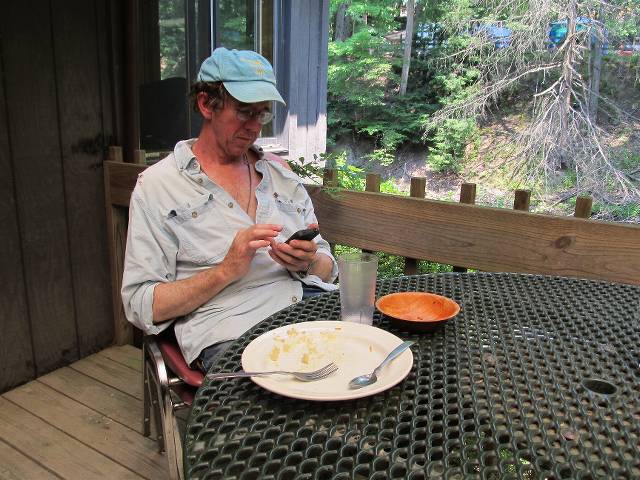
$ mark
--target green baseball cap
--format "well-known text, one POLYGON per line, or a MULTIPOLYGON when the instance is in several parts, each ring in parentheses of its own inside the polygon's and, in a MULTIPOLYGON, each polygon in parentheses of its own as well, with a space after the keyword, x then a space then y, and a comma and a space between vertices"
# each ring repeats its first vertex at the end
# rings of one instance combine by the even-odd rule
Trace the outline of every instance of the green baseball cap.
POLYGON ((239 101, 245 103, 254 103, 266 101, 276 101, 286 105, 276 86, 276 81, 271 64, 262 56, 256 52, 245 50, 231 50, 221 47, 214 50, 211 56, 204 60, 197 77, 197 81, 212 82, 222 82, 229 94, 239 101))

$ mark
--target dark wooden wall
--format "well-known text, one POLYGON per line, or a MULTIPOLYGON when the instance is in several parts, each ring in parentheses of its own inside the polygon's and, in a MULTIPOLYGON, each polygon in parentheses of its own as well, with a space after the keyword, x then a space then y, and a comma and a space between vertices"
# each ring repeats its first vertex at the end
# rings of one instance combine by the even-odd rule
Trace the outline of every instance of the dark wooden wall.
POLYGON ((114 57, 120 39, 114 38, 114 18, 121 9, 120 2, 109 0, 23 0, 3 3, 0 26, 0 244, 5 251, 0 257, 0 392, 101 349, 113 341, 113 327, 106 240, 104 194, 102 164, 108 144, 113 143, 116 109, 113 94, 118 80, 114 75, 120 60, 114 57))

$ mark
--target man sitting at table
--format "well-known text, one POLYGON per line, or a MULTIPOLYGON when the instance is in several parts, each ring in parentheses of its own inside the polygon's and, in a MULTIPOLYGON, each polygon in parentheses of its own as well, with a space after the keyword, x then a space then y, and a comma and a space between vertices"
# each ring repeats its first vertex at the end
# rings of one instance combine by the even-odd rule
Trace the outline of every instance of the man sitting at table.
POLYGON ((177 341, 187 362, 207 371, 215 358, 232 341, 263 319, 308 295, 337 288, 331 283, 337 276, 337 267, 327 242, 319 236, 310 241, 295 240, 288 244, 282 242, 297 230, 317 224, 312 203, 300 178, 291 171, 285 161, 274 155, 267 159, 261 148, 254 145, 262 126, 272 120, 271 101, 284 102, 276 87, 272 67, 265 58, 254 52, 218 48, 203 63, 191 92, 194 109, 203 116, 203 124, 198 138, 178 142, 170 155, 141 173, 130 200, 129 224, 122 289, 122 298, 128 320, 147 334, 157 334, 173 323, 177 341))

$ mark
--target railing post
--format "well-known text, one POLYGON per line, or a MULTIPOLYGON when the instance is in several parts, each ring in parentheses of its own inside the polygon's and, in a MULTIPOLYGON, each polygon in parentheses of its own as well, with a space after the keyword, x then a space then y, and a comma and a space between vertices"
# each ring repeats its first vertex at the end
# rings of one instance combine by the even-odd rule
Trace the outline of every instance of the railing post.
MULTIPOLYGON (((476 198, 476 190, 477 192, 476 184, 472 183, 463 183, 461 186, 459 201, 459 203, 468 204, 475 204, 476 198)), ((454 264, 452 270, 459 273, 468 271, 466 267, 456 266, 454 264)))
POLYGON ((529 211, 530 207, 530 202, 531 192, 528 190, 521 190, 519 189, 515 191, 513 209, 523 211, 529 211))
POLYGON ((134 162, 135 164, 146 165, 146 154, 145 150, 141 150, 138 149, 134 150, 134 162))
POLYGON ((372 173, 368 173, 366 176, 366 185, 365 190, 369 192, 380 192, 381 177, 380 174, 372 173))
POLYGON ((326 168, 323 173, 323 185, 326 187, 338 187, 338 172, 334 169, 326 168))
POLYGON ((586 218, 584 219, 590 218, 592 210, 592 197, 588 196, 578 196, 576 199, 576 203, 574 213, 574 217, 581 218, 586 218))
POLYGON ((108 160, 112 161, 123 162, 123 158, 122 147, 118 146, 109 146, 108 151, 108 160))
MULTIPOLYGON (((335 169, 329 168, 325 168, 323 172, 323 186, 329 188, 336 188, 339 186, 338 171, 335 169)), ((331 253, 335 256, 335 246, 334 242, 329 244, 331 253)), ((319 227, 322 229, 322 226, 319 227)))
MULTIPOLYGON (((410 187, 410 196, 414 198, 424 198, 426 190, 426 177, 412 177, 410 187)), ((416 275, 418 272, 418 260, 411 258, 406 257, 405 260, 404 275, 416 275)))
MULTIPOLYGON (((380 192, 381 175, 376 173, 367 173, 366 180, 365 191, 372 192, 380 192)), ((362 249, 362 253, 374 253, 373 251, 362 249)))
POLYGON ((476 184, 472 183, 463 183, 461 186, 459 201, 459 203, 468 204, 475 204, 476 200, 476 184))

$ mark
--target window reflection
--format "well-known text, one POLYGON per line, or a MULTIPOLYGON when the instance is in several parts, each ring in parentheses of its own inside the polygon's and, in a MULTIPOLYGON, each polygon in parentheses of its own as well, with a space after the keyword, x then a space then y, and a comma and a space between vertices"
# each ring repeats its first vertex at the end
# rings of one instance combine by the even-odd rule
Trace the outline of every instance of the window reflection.
POLYGON ((184 0, 159 0, 159 17, 158 21, 160 52, 160 78, 164 79, 172 77, 181 77, 186 78, 186 64, 185 9, 184 0))
MULTIPOLYGON (((273 0, 261 0, 257 2, 250 0, 241 1, 237 0, 220 0, 216 2, 215 21, 215 47, 225 47, 229 49, 252 50, 262 54, 272 65, 274 64, 273 45, 273 27, 274 23, 273 10, 273 0)), ((261 137, 269 137, 274 135, 273 121, 262 128, 261 137)), ((275 105, 272 105, 272 111, 275 111, 275 105)))
POLYGON ((253 1, 222 0, 216 2, 216 22, 215 26, 216 42, 216 47, 223 46, 230 49, 247 50, 253 50, 255 42, 254 29, 255 10, 253 1))
MULTIPOLYGON (((232 49, 254 50, 260 53, 275 66, 274 43, 274 0, 180 0, 147 0, 141 4, 140 21, 140 39, 144 74, 139 78, 139 102, 140 148, 149 151, 171 151, 177 141, 198 135, 201 122, 200 116, 191 111, 188 99, 189 86, 195 78, 201 62, 209 55, 213 48, 222 46, 232 49)), ((273 121, 262 128, 261 137, 273 137, 275 129, 273 121)), ((276 112, 275 104, 271 110, 276 112)))

